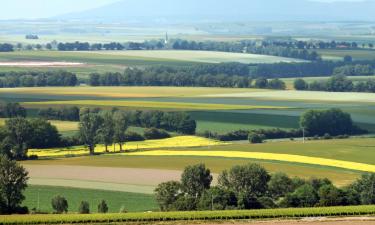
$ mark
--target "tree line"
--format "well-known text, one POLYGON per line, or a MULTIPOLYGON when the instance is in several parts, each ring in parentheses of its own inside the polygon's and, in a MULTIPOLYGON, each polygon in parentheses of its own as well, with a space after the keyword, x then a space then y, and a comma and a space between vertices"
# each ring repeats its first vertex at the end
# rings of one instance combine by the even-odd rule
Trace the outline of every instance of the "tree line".
POLYGON ((12 44, 6 43, 0 43, 0 52, 13 52, 14 50, 14 46, 12 44))
POLYGON ((76 74, 70 72, 64 71, 56 71, 40 72, 34 71, 32 72, 0 72, 0 88, 4 88, 9 87, 13 88, 16 87, 34 87, 55 86, 75 86, 78 84, 78 80, 76 74))
POLYGON ((155 195, 161 211, 179 211, 212 210, 255 209, 310 207, 337 206, 362 205, 375 204, 375 198, 374 192, 375 184, 375 174, 365 174, 355 182, 347 186, 341 188, 337 187, 328 179, 311 178, 307 180, 295 177, 291 178, 287 175, 280 172, 271 174, 264 168, 257 164, 251 164, 235 166, 228 170, 224 170, 219 176, 217 186, 211 186, 213 178, 209 169, 203 164, 186 167, 181 176, 180 181, 170 181, 159 184, 155 190, 155 195))
POLYGON ((360 81, 354 82, 346 77, 345 75, 334 75, 327 80, 313 81, 309 83, 301 78, 294 81, 294 88, 297 90, 323 91, 334 92, 366 92, 375 93, 375 79, 369 79, 365 81, 360 81))
MULTIPOLYGON (((187 113, 181 112, 173 112, 153 111, 129 110, 123 112, 129 126, 134 126, 138 127, 163 129, 168 131, 181 133, 184 134, 195 134, 196 125, 196 121, 191 118, 187 113)), ((93 108, 89 109, 85 108, 80 109, 80 108, 73 106, 72 107, 52 108, 45 108, 39 109, 37 115, 40 117, 51 120, 80 121, 81 115, 88 111, 92 113, 100 113, 104 111, 99 108, 93 108)), ((111 112, 121 111, 114 107, 111 112)))
POLYGON ((123 74, 119 73, 108 73, 100 74, 98 73, 90 74, 89 83, 92 86, 164 86, 197 87, 220 87, 243 88, 250 88, 254 87, 257 88, 280 89, 285 89, 286 87, 285 83, 277 78, 269 80, 263 77, 260 77, 254 80, 248 76, 243 76, 219 74, 215 75, 210 74, 202 75, 193 75, 186 72, 184 73, 177 71, 162 72, 159 70, 144 70, 136 68, 127 68, 123 74))
POLYGON ((252 143, 261 143, 267 139, 281 139, 302 137, 304 132, 307 137, 312 137, 316 138, 320 137, 329 138, 334 137, 341 138, 345 138, 351 135, 365 134, 369 132, 357 126, 353 122, 350 114, 342 111, 341 109, 332 108, 327 110, 308 110, 301 115, 299 123, 300 128, 285 130, 279 128, 269 129, 263 129, 241 130, 233 131, 223 134, 219 134, 214 132, 208 131, 198 134, 207 138, 213 138, 222 141, 231 141, 248 140, 252 143))

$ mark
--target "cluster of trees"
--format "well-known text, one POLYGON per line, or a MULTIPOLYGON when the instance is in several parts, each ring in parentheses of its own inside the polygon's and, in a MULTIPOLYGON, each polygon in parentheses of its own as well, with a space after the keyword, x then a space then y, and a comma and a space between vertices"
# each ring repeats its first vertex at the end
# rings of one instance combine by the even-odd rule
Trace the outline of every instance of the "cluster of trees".
MULTIPOLYGON (((249 71, 245 69, 244 70, 240 69, 238 72, 243 75, 234 75, 232 70, 226 70, 225 64, 222 64, 223 72, 228 72, 224 74, 217 73, 217 69, 211 71, 209 66, 205 66, 207 74, 199 74, 199 72, 203 72, 204 70, 198 68, 192 69, 169 67, 150 67, 145 69, 133 68, 127 68, 123 74, 119 73, 109 73, 101 74, 95 73, 90 75, 89 84, 92 86, 192 86, 215 87, 224 87, 247 88, 251 87, 275 89, 285 89, 285 83, 278 79, 269 80, 263 77, 259 77, 254 82, 252 78, 245 74, 249 71)), ((229 64, 230 67, 240 64, 229 64)))
POLYGON ((0 52, 13 52, 14 50, 14 46, 12 44, 4 43, 0 43, 0 52))
POLYGON ((336 67, 333 72, 333 75, 337 75, 356 76, 365 76, 374 75, 375 73, 375 71, 374 69, 371 65, 367 65, 355 64, 353 65, 347 65, 339 67, 336 67))
POLYGON ((46 120, 37 118, 28 119, 21 117, 9 118, 5 123, 6 126, 0 127, 0 154, 5 155, 12 159, 22 160, 27 158, 27 152, 29 148, 46 148, 57 147, 61 145, 62 141, 61 137, 56 127, 46 120))
POLYGON ((100 143, 104 144, 106 151, 108 151, 108 147, 114 144, 118 144, 121 152, 123 149, 123 144, 127 141, 143 140, 143 137, 127 132, 127 128, 132 124, 149 128, 144 133, 145 138, 150 139, 158 139, 170 137, 168 133, 162 130, 154 129, 156 128, 160 128, 185 134, 195 134, 196 122, 187 114, 178 112, 174 113, 167 113, 159 111, 141 112, 143 111, 121 111, 115 109, 111 111, 99 111, 95 109, 83 108, 80 113, 79 132, 82 143, 86 145, 90 150, 90 154, 94 154, 96 144, 100 143))
POLYGON ((11 103, 0 103, 0 118, 5 118, 22 117, 26 117, 27 113, 25 108, 23 107, 18 103, 13 103, 9 102, 11 103))
POLYGON ((346 77, 345 75, 335 75, 326 80, 314 81, 309 83, 302 79, 296 79, 294 82, 294 86, 296 90, 305 90, 318 91, 341 92, 370 92, 375 93, 375 80, 369 79, 366 81, 362 81, 354 82, 346 77))
POLYGON ((44 72, 38 71, 40 72, 0 72, 0 88, 11 87, 31 87, 38 86, 36 87, 51 86, 75 86, 78 84, 78 80, 76 74, 70 72, 64 71, 52 71, 44 72))
POLYGON ((253 209, 287 207, 342 206, 348 205, 375 204, 375 198, 374 192, 375 184, 375 174, 368 174, 364 175, 356 182, 348 186, 341 188, 335 187, 329 179, 318 179, 314 178, 307 180, 299 178, 291 178, 283 173, 276 173, 271 175, 266 169, 257 164, 250 164, 239 166, 235 166, 228 170, 223 171, 219 177, 217 186, 211 188, 212 176, 209 169, 202 164, 198 165, 186 167, 181 176, 180 182, 172 181, 159 184, 155 191, 156 199, 162 211, 220 210, 241 209, 253 209))

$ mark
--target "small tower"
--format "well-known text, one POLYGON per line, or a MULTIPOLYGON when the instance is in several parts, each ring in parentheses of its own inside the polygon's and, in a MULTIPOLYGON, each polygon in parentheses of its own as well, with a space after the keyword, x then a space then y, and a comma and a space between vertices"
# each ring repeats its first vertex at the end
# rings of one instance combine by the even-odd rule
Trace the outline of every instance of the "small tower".
POLYGON ((168 34, 166 31, 165 40, 165 44, 166 46, 169 42, 169 39, 168 34))

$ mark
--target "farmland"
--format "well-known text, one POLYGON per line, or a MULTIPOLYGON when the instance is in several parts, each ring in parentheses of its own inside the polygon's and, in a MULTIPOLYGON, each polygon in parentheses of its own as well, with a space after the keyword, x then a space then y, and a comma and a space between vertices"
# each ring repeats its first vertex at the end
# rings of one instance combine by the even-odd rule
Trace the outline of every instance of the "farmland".
POLYGON ((349 216, 362 215, 374 215, 374 206, 352 206, 350 207, 339 207, 317 208, 289 209, 271 209, 263 210, 221 211, 184 212, 142 213, 114 214, 73 215, 47 215, 41 216, 37 215, 17 216, 4 216, 0 217, 0 223, 5 224, 21 224, 25 223, 30 224, 37 224, 44 223, 53 224, 74 223, 78 222, 83 223, 97 223, 120 222, 144 222, 175 221, 212 221, 219 220, 264 219, 291 218, 325 216, 341 216, 345 215, 349 216))
POLYGON ((118 213, 122 207, 123 207, 132 212, 143 211, 152 211, 158 208, 152 195, 144 194, 110 191, 86 189, 73 188, 46 186, 33 186, 33 185, 26 189, 26 198, 24 205, 29 207, 30 209, 35 208, 43 212, 47 212, 52 213, 51 200, 54 196, 59 195, 65 196, 69 202, 69 211, 74 212, 78 211, 79 202, 83 200, 89 201, 92 211, 96 212, 96 207, 103 198, 109 202, 109 212, 118 213))

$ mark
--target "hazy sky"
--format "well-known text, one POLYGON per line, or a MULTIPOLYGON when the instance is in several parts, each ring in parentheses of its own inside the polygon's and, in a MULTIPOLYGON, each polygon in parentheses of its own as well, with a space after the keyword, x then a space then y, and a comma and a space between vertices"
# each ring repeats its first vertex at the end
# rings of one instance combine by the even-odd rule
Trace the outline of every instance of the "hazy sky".
MULTIPOLYGON (((0 9, 0 19, 18 19, 23 18, 27 19, 40 18, 46 18, 54 16, 71 12, 78 12, 84 10, 101 6, 110 3, 115 2, 120 0, 1 0, 4 1, 0 9)), ((317 1, 323 1, 327 2, 338 1, 362 1, 360 0, 314 0, 317 1)))

